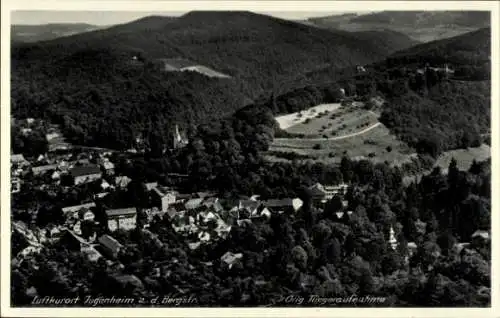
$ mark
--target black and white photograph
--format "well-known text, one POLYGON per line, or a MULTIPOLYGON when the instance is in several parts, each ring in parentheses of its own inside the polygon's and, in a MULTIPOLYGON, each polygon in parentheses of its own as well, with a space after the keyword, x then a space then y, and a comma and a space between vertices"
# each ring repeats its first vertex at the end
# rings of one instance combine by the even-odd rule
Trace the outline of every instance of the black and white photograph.
POLYGON ((8 202, 2 201, 2 222, 2 241, 9 240, 9 258, 2 249, 2 269, 10 268, 7 300, 12 308, 256 308, 443 308, 491 308, 493 300, 492 259, 492 101, 493 81, 492 37, 493 9, 461 10, 407 10, 387 3, 384 11, 360 5, 356 11, 330 5, 322 11, 293 10, 284 3, 272 10, 248 9, 178 9, 166 1, 161 10, 143 11, 138 0, 135 11, 124 11, 117 2, 113 10, 49 10, 42 8, 10 11, 8 60, 10 85, 7 106, 10 132, 2 171, 8 202))

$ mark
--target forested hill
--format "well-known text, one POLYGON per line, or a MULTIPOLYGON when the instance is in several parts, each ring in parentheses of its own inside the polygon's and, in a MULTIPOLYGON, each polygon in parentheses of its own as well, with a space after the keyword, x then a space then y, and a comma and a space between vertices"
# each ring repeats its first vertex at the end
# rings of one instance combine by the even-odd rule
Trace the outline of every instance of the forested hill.
POLYGON ((96 30, 104 27, 82 23, 59 23, 55 24, 33 25, 11 25, 11 40, 15 43, 33 42, 51 40, 56 38, 96 30))
MULTIPOLYGON (((130 147, 138 134, 150 139, 151 143, 164 144, 176 123, 183 129, 230 114, 257 97, 282 88, 291 89, 291 85, 300 85, 301 75, 320 68, 334 70, 373 62, 384 58, 402 46, 382 45, 366 36, 340 31, 333 32, 250 12, 190 12, 179 18, 153 16, 109 28, 36 43, 17 44, 12 46, 12 111, 14 116, 21 118, 28 116, 46 118, 61 125, 66 136, 72 143, 118 148, 130 147), (159 58, 183 58, 229 75, 231 79, 215 79, 192 73, 164 72, 155 64, 159 58)), ((331 81, 332 71, 324 75, 331 81)))
POLYGON ((490 28, 483 28, 478 30, 454 37, 446 39, 434 41, 418 45, 395 53, 388 58, 388 62, 403 63, 408 64, 408 63, 425 61, 431 63, 449 63, 463 65, 473 65, 478 66, 490 63, 491 49, 491 32, 490 28))
POLYGON ((87 49, 111 49, 130 54, 140 54, 147 59, 182 57, 213 68, 234 78, 242 79, 246 84, 246 93, 255 96, 284 81, 322 66, 336 68, 368 63, 382 59, 393 52, 409 46, 413 42, 385 41, 391 45, 383 45, 364 36, 342 31, 330 31, 268 16, 247 12, 201 12, 194 11, 177 18, 153 16, 103 30, 66 37, 29 46, 16 47, 13 51, 13 60, 25 64, 28 60, 43 63, 87 49))
POLYGON ((447 38, 473 31, 482 28, 490 26, 490 13, 487 11, 384 11, 361 15, 351 14, 311 18, 305 22, 310 25, 316 25, 323 28, 344 30, 351 31, 368 31, 389 29, 403 33, 411 38, 421 42, 425 42, 447 38))

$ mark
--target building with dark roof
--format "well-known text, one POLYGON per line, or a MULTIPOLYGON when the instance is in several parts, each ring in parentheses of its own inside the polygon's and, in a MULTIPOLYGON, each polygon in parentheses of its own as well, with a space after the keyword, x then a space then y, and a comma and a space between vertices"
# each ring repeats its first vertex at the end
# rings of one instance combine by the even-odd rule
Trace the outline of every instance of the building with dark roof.
POLYGON ((106 234, 99 237, 98 241, 101 247, 103 252, 107 257, 111 258, 115 258, 117 257, 120 250, 120 249, 124 246, 115 239, 109 235, 106 234))
POLYGON ((266 207, 271 211, 277 213, 291 212, 295 212, 299 210, 302 206, 303 205, 303 201, 301 199, 297 198, 292 199, 290 198, 286 198, 284 199, 275 199, 264 201, 263 204, 266 207))
POLYGON ((119 229, 128 230, 135 229, 136 227, 137 215, 137 211, 135 207, 130 208, 112 209, 106 209, 105 212, 108 228, 111 232, 119 229))
POLYGON ((99 179, 102 177, 102 173, 100 168, 96 165, 83 165, 81 166, 74 166, 70 171, 70 175, 73 177, 75 186, 76 185, 91 182, 99 179))

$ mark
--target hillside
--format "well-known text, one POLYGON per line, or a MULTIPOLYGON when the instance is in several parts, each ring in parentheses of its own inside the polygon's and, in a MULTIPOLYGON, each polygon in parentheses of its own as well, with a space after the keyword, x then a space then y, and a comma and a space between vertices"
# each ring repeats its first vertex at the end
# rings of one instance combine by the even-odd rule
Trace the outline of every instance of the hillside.
POLYGON ((327 68, 332 71, 325 75, 330 81, 333 70, 372 62, 384 58, 395 49, 368 39, 365 35, 357 35, 342 31, 333 32, 249 12, 191 12, 179 18, 153 16, 109 28, 31 44, 14 45, 12 49, 12 112, 17 117, 35 116, 46 117, 60 124, 69 140, 75 143, 119 148, 130 147, 138 134, 149 138, 166 142, 174 123, 178 123, 183 129, 232 113, 262 94, 282 87, 283 83, 319 68, 327 68), (230 76, 226 79, 209 78, 193 73, 164 72, 154 64, 156 60, 173 58, 184 59, 230 76))
POLYGON ((325 28, 352 31, 369 31, 389 29, 395 31, 403 33, 415 40, 425 42, 452 37, 486 27, 490 27, 490 17, 489 12, 483 11, 384 11, 361 15, 349 14, 344 15, 313 18, 306 20, 310 24, 325 28))
POLYGON ((439 64, 440 63, 451 63, 461 65, 482 65, 486 63, 490 63, 491 47, 491 32, 490 28, 483 28, 478 30, 454 37, 446 39, 434 41, 418 45, 395 53, 388 58, 389 62, 399 63, 411 63, 426 60, 431 63, 439 64))
POLYGON ((61 24, 28 25, 11 25, 11 40, 15 43, 30 43, 40 41, 45 41, 54 39, 60 37, 72 35, 104 28, 103 26, 99 26, 82 23, 65 23, 61 24))
POLYGON ((110 48, 132 54, 140 54, 148 59, 182 57, 196 62, 233 77, 242 79, 248 85, 246 94, 255 96, 292 76, 305 73, 320 66, 338 68, 368 63, 385 58, 389 54, 409 45, 398 45, 394 48, 366 41, 366 37, 343 31, 329 31, 267 16, 248 12, 190 12, 179 18, 148 17, 126 24, 98 31, 86 33, 42 43, 37 48, 25 46, 13 50, 13 59, 26 59, 49 60, 58 56, 72 54, 84 49, 110 48))

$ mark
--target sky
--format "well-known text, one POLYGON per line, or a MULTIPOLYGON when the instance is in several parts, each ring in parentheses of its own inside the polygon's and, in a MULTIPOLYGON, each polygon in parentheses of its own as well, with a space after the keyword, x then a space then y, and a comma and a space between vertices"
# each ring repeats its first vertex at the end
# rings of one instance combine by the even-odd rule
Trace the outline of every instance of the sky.
MULTIPOLYGON (((151 11, 147 12, 121 11, 13 11, 11 14, 11 24, 26 24, 35 25, 51 23, 86 23, 96 25, 110 25, 130 22, 145 16, 155 15, 174 16, 179 16, 187 12, 171 11, 151 11)), ((260 13, 270 15, 281 18, 293 20, 298 19, 303 19, 311 17, 335 15, 353 12, 342 11, 330 12, 325 11, 317 12, 297 11, 277 12, 257 12, 260 13)), ((357 13, 369 13, 359 11, 357 13)))

